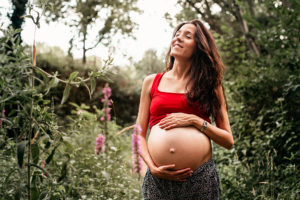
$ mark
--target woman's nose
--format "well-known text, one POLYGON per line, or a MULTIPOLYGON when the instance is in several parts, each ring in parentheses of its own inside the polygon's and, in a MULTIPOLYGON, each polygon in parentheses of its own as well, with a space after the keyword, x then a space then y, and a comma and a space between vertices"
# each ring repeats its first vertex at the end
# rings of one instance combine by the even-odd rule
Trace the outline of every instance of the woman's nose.
POLYGON ((180 35, 179 34, 176 38, 176 40, 181 41, 182 41, 182 36, 180 35))

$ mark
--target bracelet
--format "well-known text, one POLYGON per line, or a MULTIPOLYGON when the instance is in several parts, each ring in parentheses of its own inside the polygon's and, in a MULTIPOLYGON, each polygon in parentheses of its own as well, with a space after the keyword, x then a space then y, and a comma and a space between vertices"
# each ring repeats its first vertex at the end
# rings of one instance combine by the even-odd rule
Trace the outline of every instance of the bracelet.
POLYGON ((200 131, 203 132, 206 130, 208 123, 206 120, 204 120, 203 125, 200 131))

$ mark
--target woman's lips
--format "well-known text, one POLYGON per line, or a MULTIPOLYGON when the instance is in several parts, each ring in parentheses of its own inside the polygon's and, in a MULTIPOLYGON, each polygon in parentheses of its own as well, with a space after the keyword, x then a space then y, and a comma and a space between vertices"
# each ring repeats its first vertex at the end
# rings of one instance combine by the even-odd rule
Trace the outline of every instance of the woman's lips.
POLYGON ((184 47, 179 44, 174 44, 173 48, 174 47, 177 47, 182 48, 184 47))

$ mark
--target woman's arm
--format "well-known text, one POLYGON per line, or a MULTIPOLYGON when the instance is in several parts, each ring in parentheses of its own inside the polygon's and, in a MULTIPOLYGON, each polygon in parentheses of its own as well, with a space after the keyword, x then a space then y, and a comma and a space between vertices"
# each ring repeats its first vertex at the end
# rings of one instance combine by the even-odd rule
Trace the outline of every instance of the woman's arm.
POLYGON ((143 82, 142 89, 140 97, 140 102, 138 115, 137 120, 137 124, 141 125, 142 130, 141 135, 141 151, 142 149, 141 155, 143 159, 147 165, 150 169, 155 167, 155 165, 151 158, 151 157, 149 153, 146 139, 148 126, 151 98, 150 99, 151 86, 155 77, 155 74, 146 77, 143 82))
MULTIPOLYGON (((203 132, 209 137, 216 143, 226 148, 227 149, 231 149, 234 144, 233 136, 231 130, 227 112, 226 103, 223 92, 222 86, 219 86, 217 90, 221 105, 220 109, 220 113, 218 117, 216 119, 216 126, 214 126, 208 123, 207 127, 203 132)), ((200 130, 201 130, 203 126, 204 120, 196 116, 192 118, 192 121, 193 125, 199 129, 200 130)))
POLYGON ((172 180, 181 181, 185 181, 187 177, 191 176, 192 172, 190 168, 183 169, 179 170, 174 170, 175 165, 173 164, 161 166, 157 167, 155 163, 153 161, 150 155, 146 139, 149 119, 150 107, 151 100, 150 96, 151 88, 153 81, 155 77, 155 73, 154 75, 150 75, 148 76, 144 79, 141 93, 139 109, 137 120, 137 124, 141 125, 142 130, 141 135, 141 156, 149 168, 153 175, 157 177, 172 180))
MULTIPOLYGON (((217 93, 219 97, 221 106, 220 107, 220 113, 216 120, 216 127, 208 123, 206 128, 203 132, 209 137, 216 143, 228 149, 232 147, 234 143, 233 136, 231 130, 227 112, 225 98, 224 98, 222 86, 217 87, 217 93)), ((177 127, 188 126, 194 126, 200 130, 202 129, 204 123, 203 119, 197 116, 192 114, 178 113, 172 113, 160 121, 159 126, 164 129, 169 129, 177 127)))

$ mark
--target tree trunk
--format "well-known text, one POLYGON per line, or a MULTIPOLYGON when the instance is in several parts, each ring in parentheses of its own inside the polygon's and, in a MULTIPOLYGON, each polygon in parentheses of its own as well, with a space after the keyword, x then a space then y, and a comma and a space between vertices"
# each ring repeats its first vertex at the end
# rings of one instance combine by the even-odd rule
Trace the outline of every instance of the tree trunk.
POLYGON ((253 0, 247 0, 247 1, 251 15, 254 17, 255 15, 254 7, 254 3, 253 0))
POLYGON ((20 17, 25 14, 26 9, 26 5, 28 1, 29 0, 13 0, 12 3, 14 8, 12 15, 10 17, 11 22, 11 26, 15 29, 21 28, 22 24, 24 20, 25 19, 20 17))
POLYGON ((247 23, 242 17, 242 15, 241 10, 239 6, 236 2, 235 0, 233 2, 235 8, 235 12, 237 20, 241 27, 243 33, 246 39, 248 44, 253 51, 254 51, 257 56, 260 56, 260 52, 259 49, 253 39, 249 34, 249 29, 247 23))
POLYGON ((86 35, 88 34, 84 33, 83 34, 84 38, 83 36, 83 53, 82 64, 86 64, 86 50, 87 52, 86 45, 86 35))
MULTIPOLYGON (((26 5, 28 1, 29 0, 14 0, 12 1, 13 9, 13 13, 9 16, 11 23, 12 28, 14 29, 18 29, 22 27, 22 23, 24 22, 24 18, 20 17, 23 16, 25 13, 26 9, 26 5)), ((7 53, 12 50, 12 45, 13 45, 11 41, 9 41, 8 40, 7 45, 5 48, 5 52, 7 53)), ((18 32, 15 36, 20 39, 20 43, 22 42, 21 35, 21 31, 19 34, 18 32)), ((12 53, 8 53, 12 56, 14 56, 15 55, 11 52, 12 53)))

